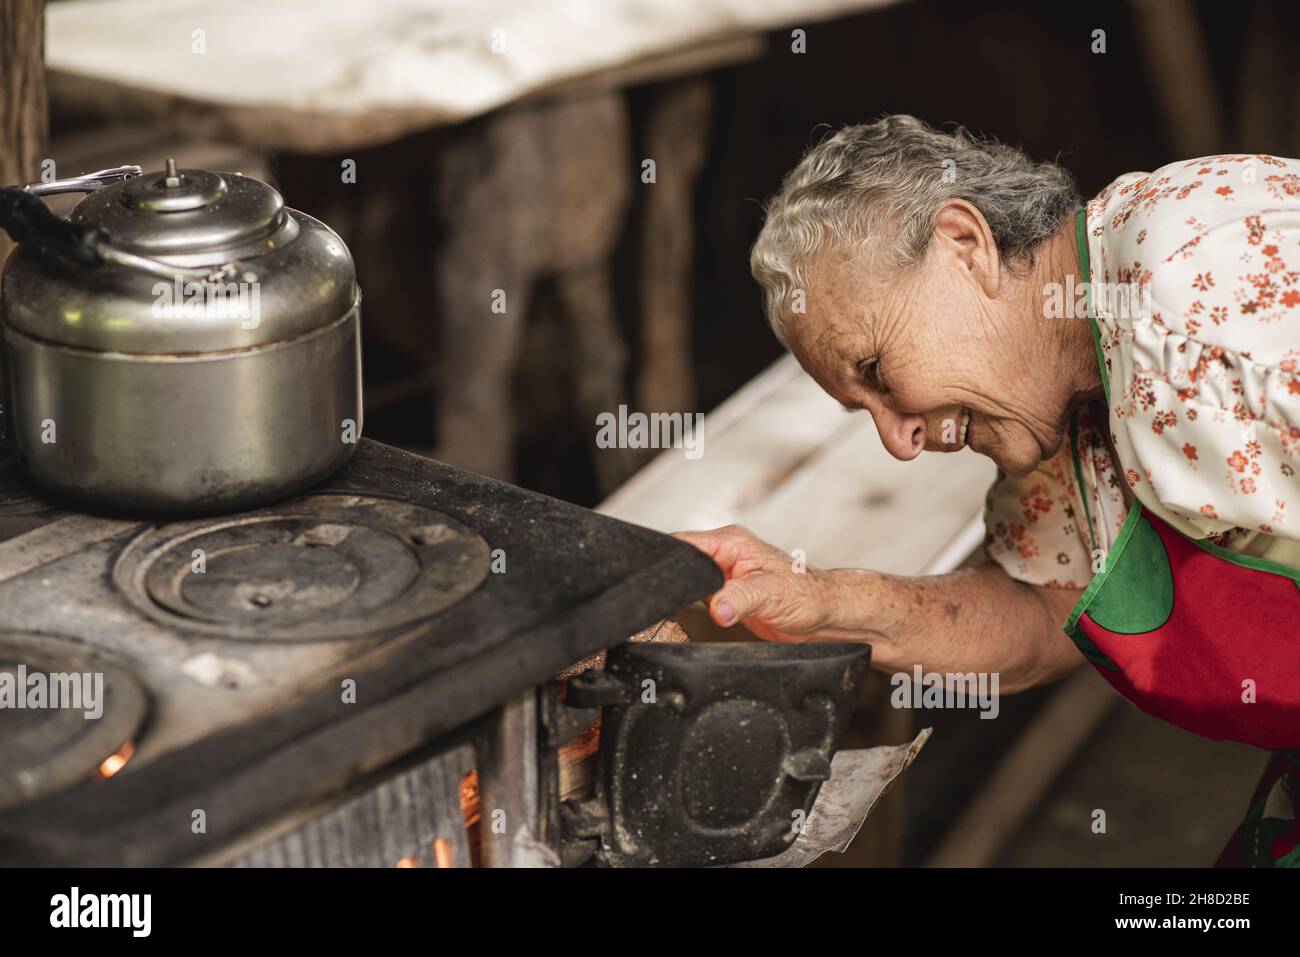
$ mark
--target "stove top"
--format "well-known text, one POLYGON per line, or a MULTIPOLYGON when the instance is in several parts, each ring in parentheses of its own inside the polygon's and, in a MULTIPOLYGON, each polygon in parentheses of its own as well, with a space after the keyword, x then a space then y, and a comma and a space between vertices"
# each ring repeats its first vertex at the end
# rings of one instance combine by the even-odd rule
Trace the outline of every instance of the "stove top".
POLYGON ((722 584, 715 565, 688 545, 579 507, 365 441, 346 467, 313 492, 251 513, 170 523, 69 512, 26 485, 10 462, 0 462, 0 674, 88 675, 79 707, 0 708, 0 862, 139 865, 184 862, 273 819, 338 794, 362 776, 398 761, 498 707, 513 695, 701 598, 722 584), (198 841, 192 824, 201 809, 207 840, 198 841))

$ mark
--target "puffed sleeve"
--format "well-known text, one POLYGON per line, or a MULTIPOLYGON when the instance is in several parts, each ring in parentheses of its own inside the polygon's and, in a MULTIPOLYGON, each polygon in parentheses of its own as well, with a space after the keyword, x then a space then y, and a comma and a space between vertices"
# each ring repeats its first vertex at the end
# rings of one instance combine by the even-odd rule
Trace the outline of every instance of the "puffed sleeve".
POLYGON ((1148 505, 1172 514, 1180 530, 1197 537, 1239 528, 1300 541, 1300 249, 1300 162, 1261 156, 1231 156, 1193 161, 1152 175, 1159 189, 1145 205, 1135 205, 1131 220, 1101 243, 1117 280, 1142 282, 1150 295, 1145 314, 1108 316, 1102 342, 1111 370, 1113 432, 1134 493, 1148 505))

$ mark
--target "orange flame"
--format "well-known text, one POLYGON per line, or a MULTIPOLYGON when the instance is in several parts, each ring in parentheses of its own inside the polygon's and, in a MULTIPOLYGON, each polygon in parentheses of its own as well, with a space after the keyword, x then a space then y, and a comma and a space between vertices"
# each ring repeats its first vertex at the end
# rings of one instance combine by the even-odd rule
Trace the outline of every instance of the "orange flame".
POLYGON ((437 868, 453 868, 456 866, 455 862, 454 849, 451 841, 446 838, 437 838, 433 843, 433 851, 437 868))
POLYGON ((459 794, 461 808, 466 828, 472 828, 479 823, 480 815, 480 796, 478 775, 476 770, 472 770, 460 781, 459 794))
POLYGON ((135 746, 133 741, 127 739, 116 753, 105 759, 100 765, 98 770, 101 777, 105 779, 110 778, 122 770, 135 752, 135 746))

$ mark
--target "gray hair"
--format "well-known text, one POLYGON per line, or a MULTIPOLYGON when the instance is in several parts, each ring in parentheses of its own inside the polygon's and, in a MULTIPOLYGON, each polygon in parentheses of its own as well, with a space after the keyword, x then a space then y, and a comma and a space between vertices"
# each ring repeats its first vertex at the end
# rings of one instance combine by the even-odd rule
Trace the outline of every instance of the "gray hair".
POLYGON ((767 204, 765 222, 751 253, 751 273, 763 288, 767 318, 783 343, 793 293, 804 288, 808 260, 829 246, 866 251, 872 265, 900 271, 919 264, 928 250, 937 213, 944 202, 957 197, 973 204, 986 219, 1005 265, 1011 270, 1032 265, 1035 247, 1056 232, 1079 201, 1071 173, 1053 162, 1036 162, 1020 150, 957 128, 951 133, 942 132, 909 115, 892 115, 872 123, 844 127, 810 149, 767 204))

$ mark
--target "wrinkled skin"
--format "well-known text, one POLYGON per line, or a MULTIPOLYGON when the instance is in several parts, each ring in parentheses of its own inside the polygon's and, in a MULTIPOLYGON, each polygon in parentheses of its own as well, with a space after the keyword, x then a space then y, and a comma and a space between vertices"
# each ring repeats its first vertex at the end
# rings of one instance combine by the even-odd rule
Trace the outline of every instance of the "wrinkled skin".
POLYGON ((876 276, 842 252, 825 252, 814 261, 808 277, 807 312, 788 319, 789 347, 802 366, 826 392, 850 409, 865 409, 873 416, 885 447, 897 458, 910 461, 923 450, 956 451, 966 444, 1010 474, 1025 475, 1060 448, 1072 405, 1100 389, 1090 332, 1085 321, 1043 318, 1043 286, 1078 270, 1073 217, 1040 251, 1027 275, 1015 275, 1002 261, 986 222, 974 206, 954 199, 940 213, 928 253, 920 265, 897 276, 876 276), (959 429, 966 411, 970 418, 964 444, 959 429))
MULTIPOLYGON (((962 200, 951 200, 940 211, 927 253, 920 264, 894 275, 881 275, 845 251, 825 250, 809 265, 804 314, 788 316, 786 335, 791 352, 817 384, 850 411, 864 409, 873 417, 885 448, 899 460, 912 460, 924 450, 947 452, 967 447, 992 459, 1004 472, 1025 476, 1060 449, 1073 408, 1103 394, 1090 327, 1085 320, 1044 317, 1046 284, 1081 280, 1073 216, 1035 251, 1034 263, 1008 268, 980 211, 962 200)), ((742 621, 754 634, 771 641, 856 640, 873 644, 873 663, 881 669, 905 669, 917 662, 936 670, 998 670, 1007 691, 1059 677, 1083 659, 1059 628, 1081 591, 1043 588, 1015 581, 992 563, 942 576, 909 579, 859 569, 795 570, 787 554, 737 527, 680 534, 715 560, 728 582, 708 603, 714 622, 727 627, 742 621)))

